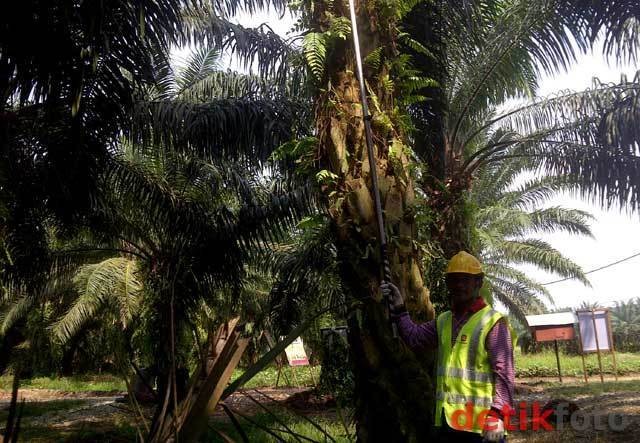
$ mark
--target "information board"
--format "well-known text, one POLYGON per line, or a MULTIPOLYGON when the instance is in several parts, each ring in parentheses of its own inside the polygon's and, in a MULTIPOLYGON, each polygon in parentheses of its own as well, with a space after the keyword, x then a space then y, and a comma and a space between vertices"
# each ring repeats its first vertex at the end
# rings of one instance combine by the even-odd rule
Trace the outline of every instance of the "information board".
POLYGON ((303 342, 301 337, 297 337, 291 344, 285 348, 285 351, 289 365, 292 366, 303 366, 310 365, 304 348, 303 342))
POLYGON ((593 311, 577 311, 580 332, 580 336, 583 352, 597 352, 598 348, 602 351, 608 351, 612 350, 612 343, 610 343, 609 325, 608 316, 609 314, 607 310, 597 310, 593 311))

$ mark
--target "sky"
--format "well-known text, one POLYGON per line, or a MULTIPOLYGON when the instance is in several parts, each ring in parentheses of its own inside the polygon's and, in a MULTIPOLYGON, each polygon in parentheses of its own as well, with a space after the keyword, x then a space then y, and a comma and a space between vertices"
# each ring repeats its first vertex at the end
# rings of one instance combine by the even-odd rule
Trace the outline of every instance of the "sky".
MULTIPOLYGON (((568 194, 561 194, 544 205, 547 206, 561 206, 589 211, 594 217, 591 226, 594 238, 589 238, 560 234, 542 234, 537 237, 546 241, 582 267, 585 272, 640 252, 640 215, 626 213, 617 209, 605 210, 579 198, 568 194)), ((627 300, 634 297, 640 297, 640 283, 635 274, 640 274, 640 256, 625 262, 588 275, 592 287, 585 287, 582 283, 571 280, 547 286, 556 308, 576 307, 583 302, 598 303, 603 306, 610 306, 616 301, 627 300)), ((566 90, 583 90, 591 86, 594 76, 603 82, 618 82, 623 74, 631 79, 639 69, 637 63, 628 63, 620 65, 609 64, 598 49, 592 53, 581 55, 568 72, 544 76, 540 81, 539 96, 546 96, 566 90)), ((272 13, 252 16, 244 15, 235 18, 236 22, 246 27, 255 27, 265 23, 277 33, 287 38, 295 20, 289 15, 279 17, 272 13)), ((520 266, 530 276, 540 282, 545 283, 559 279, 558 275, 551 275, 532 266, 520 266)), ((224 56, 223 67, 235 70, 242 70, 232 58, 224 56)), ((185 53, 181 51, 179 56, 185 53)))

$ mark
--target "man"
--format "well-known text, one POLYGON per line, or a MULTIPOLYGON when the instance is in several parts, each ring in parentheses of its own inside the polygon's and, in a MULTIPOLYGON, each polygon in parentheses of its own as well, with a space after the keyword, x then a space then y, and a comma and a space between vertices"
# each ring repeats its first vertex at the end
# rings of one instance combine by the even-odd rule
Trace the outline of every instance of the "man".
POLYGON ((412 350, 438 349, 435 424, 438 428, 439 436, 438 441, 465 442, 503 442, 505 434, 503 412, 513 408, 514 370, 512 343, 508 324, 501 314, 486 304, 480 295, 484 275, 479 260, 462 250, 449 261, 446 273, 446 281, 452 309, 439 315, 436 320, 421 324, 414 323, 407 312, 399 289, 391 283, 385 281, 381 286, 384 295, 389 298, 391 312, 403 340, 412 350))

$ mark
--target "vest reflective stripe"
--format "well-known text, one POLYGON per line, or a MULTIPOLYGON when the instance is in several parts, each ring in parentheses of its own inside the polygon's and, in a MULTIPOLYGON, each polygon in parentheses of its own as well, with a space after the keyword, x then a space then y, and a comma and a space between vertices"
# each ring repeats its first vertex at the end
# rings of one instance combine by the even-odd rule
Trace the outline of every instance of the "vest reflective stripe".
POLYGON ((450 403, 456 404, 464 407, 467 403, 471 402, 475 406, 482 406, 488 409, 492 403, 492 397, 468 396, 461 395, 448 392, 438 392, 436 398, 439 400, 444 400, 450 403))
POLYGON ((489 382, 493 381, 493 373, 479 372, 472 369, 464 368, 448 368, 444 369, 438 366, 438 376, 442 376, 453 377, 471 381, 476 381, 489 382))
POLYGON ((452 427, 457 427, 462 423, 452 423, 452 417, 456 410, 466 410, 471 405, 472 422, 463 429, 479 433, 483 432, 477 419, 483 412, 490 408, 495 388, 493 372, 492 372, 487 351, 484 345, 488 333, 503 315, 487 306, 472 315, 460 329, 452 344, 452 315, 450 311, 441 314, 438 318, 436 324, 439 344, 438 349, 438 361, 435 418, 436 426, 441 426, 443 410, 447 423, 452 427))
POLYGON ((468 350, 467 367, 471 369, 475 367, 478 351, 481 345, 480 341, 483 330, 496 312, 498 312, 490 309, 481 317, 481 319, 476 325, 469 343, 468 350))

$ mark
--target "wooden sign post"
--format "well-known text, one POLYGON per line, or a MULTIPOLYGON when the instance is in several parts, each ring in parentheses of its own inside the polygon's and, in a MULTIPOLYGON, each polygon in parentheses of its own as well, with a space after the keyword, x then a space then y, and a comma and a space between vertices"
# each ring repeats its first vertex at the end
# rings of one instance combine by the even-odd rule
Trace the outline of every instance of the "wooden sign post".
POLYGON ((591 315, 593 326, 595 333, 594 335, 595 339, 597 355, 600 375, 601 383, 604 383, 603 374, 602 362, 601 357, 600 347, 597 330, 595 315, 594 311, 592 309, 591 314, 591 315))
POLYGON ((611 323, 611 317, 607 312, 607 327, 608 331, 609 341, 611 345, 611 350, 614 369, 614 376, 617 383, 618 380, 618 374, 616 357, 615 346, 614 344, 611 323))
POLYGON ((575 315, 571 312, 557 313, 526 316, 527 323, 531 329, 532 335, 536 342, 543 342, 554 341, 554 346, 558 375, 560 383, 563 383, 561 365, 559 355, 558 340, 573 340, 575 337, 575 331, 574 324, 577 323, 575 315))
POLYGON ((560 383, 562 383, 562 376, 560 363, 558 347, 558 340, 554 340, 554 346, 556 358, 558 374, 560 383))

